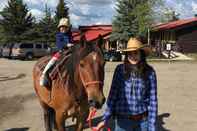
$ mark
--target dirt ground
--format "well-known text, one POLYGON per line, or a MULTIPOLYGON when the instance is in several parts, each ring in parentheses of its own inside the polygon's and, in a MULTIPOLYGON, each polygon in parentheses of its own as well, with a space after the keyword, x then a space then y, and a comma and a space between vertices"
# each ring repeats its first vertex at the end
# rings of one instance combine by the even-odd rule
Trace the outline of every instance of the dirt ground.
MULTIPOLYGON (((197 77, 197 62, 191 62, 187 61, 179 62, 149 62, 156 69, 158 81, 158 94, 159 106, 158 125, 159 131, 197 131, 197 77)), ((43 131, 44 129, 42 111, 35 94, 33 89, 32 78, 32 68, 36 61, 28 61, 12 60, 0 59, 0 131, 43 131)), ((115 66, 119 63, 107 63, 106 67, 105 82, 104 92, 107 97, 113 73, 115 66)), ((91 131, 87 127, 86 131, 91 131)), ((103 110, 99 111, 102 112, 103 110)))

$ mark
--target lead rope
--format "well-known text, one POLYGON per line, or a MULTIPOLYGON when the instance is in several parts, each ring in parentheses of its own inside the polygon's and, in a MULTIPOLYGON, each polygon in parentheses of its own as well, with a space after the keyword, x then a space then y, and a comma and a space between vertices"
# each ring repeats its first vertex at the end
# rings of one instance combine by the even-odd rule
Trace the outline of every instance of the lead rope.
MULTIPOLYGON (((100 129, 98 130, 94 127, 92 127, 92 121, 91 121, 96 114, 97 110, 96 109, 92 109, 89 114, 87 119, 88 125, 91 130, 92 131, 100 131, 100 129)), ((106 126, 107 130, 107 131, 111 131, 111 129, 107 127, 106 126)))

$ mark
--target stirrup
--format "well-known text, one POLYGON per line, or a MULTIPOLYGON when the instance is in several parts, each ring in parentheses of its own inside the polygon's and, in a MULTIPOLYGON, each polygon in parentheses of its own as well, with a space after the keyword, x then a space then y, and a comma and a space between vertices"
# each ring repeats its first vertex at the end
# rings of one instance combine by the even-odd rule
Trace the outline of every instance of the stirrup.
POLYGON ((48 77, 45 75, 41 75, 40 80, 40 86, 47 87, 51 86, 50 85, 50 83, 48 77))

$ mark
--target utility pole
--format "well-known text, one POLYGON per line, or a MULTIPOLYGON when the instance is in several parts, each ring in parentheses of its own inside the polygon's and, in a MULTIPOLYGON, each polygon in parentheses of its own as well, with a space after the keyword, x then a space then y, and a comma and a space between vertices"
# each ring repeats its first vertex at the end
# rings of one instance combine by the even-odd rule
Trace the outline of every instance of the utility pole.
POLYGON ((148 45, 150 45, 150 29, 148 27, 148 45))

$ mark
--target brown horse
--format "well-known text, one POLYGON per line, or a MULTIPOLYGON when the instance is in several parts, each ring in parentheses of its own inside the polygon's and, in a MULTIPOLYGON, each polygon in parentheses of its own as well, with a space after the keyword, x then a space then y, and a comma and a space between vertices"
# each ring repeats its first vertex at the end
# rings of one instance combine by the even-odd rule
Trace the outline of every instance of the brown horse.
POLYGON ((68 117, 72 116, 77 117, 76 127, 75 131, 79 131, 83 130, 83 126, 85 123, 88 116, 89 110, 91 106, 98 109, 101 108, 105 101, 105 98, 103 92, 104 70, 104 63, 103 55, 99 47, 95 45, 91 44, 86 44, 86 41, 81 41, 80 44, 75 45, 71 50, 72 54, 68 57, 63 66, 62 70, 58 73, 58 77, 51 82, 51 88, 43 87, 39 86, 39 79, 41 74, 41 70, 39 66, 45 64, 44 60, 48 59, 42 58, 38 61, 34 67, 33 71, 33 75, 34 87, 39 100, 44 112, 44 116, 45 124, 46 131, 52 131, 55 127, 59 131, 65 131, 65 121, 68 117))

